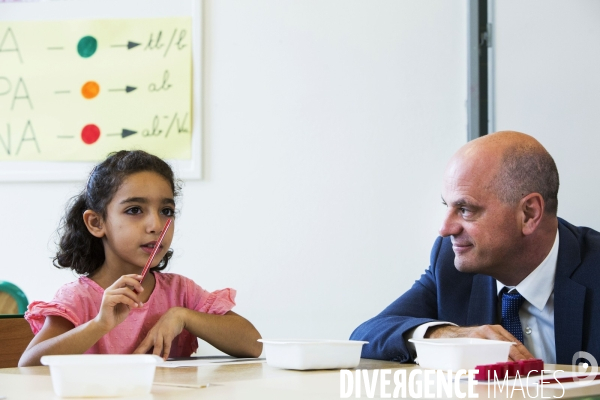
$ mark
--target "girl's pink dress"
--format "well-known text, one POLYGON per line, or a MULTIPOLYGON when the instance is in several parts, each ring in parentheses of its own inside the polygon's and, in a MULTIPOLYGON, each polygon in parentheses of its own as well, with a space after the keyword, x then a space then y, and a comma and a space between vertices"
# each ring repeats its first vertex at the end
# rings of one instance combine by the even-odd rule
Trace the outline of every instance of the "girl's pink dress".
MULTIPOLYGON (((234 308, 236 291, 229 288, 212 292, 206 291, 189 279, 177 274, 155 272, 156 285, 147 302, 140 308, 131 309, 127 318, 113 329, 88 350, 85 354, 128 354, 132 353, 163 314, 172 307, 183 307, 205 313, 222 315, 234 308)), ((94 318, 99 312, 104 290, 92 280, 82 276, 78 280, 64 285, 59 289, 51 302, 34 301, 30 304, 24 318, 30 323, 33 333, 37 334, 41 329, 47 316, 60 316, 78 326, 94 318)), ((198 348, 197 338, 184 329, 173 341, 169 357, 188 357, 198 348)))

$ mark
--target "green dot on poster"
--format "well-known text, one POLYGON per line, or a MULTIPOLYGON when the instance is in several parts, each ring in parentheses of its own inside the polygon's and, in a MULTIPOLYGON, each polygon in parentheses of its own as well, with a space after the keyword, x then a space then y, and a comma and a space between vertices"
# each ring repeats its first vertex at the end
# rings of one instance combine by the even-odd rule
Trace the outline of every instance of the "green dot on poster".
POLYGON ((97 41, 94 37, 90 36, 86 36, 81 38, 77 46, 77 50, 80 56, 84 58, 87 58, 91 56, 96 52, 97 48, 97 41))

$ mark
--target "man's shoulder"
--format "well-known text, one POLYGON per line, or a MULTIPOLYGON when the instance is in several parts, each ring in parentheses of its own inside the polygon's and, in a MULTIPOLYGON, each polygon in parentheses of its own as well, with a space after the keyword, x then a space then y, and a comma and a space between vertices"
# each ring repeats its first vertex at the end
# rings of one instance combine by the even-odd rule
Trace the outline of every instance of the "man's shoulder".
POLYGON ((588 227, 582 226, 576 226, 561 218, 558 218, 559 234, 561 246, 570 244, 571 246, 574 239, 580 247, 596 247, 600 246, 600 232, 588 227))
POLYGON ((564 220, 559 218, 559 245, 558 268, 569 276, 586 276, 589 274, 597 275, 600 270, 597 265, 600 265, 600 232, 588 227, 576 226, 564 220))
POLYGON ((583 233, 591 232, 596 234, 600 234, 600 232, 597 231, 592 228, 584 226, 577 226, 560 217, 557 217, 559 228, 560 230, 560 226, 562 226, 574 232, 578 232, 583 233))

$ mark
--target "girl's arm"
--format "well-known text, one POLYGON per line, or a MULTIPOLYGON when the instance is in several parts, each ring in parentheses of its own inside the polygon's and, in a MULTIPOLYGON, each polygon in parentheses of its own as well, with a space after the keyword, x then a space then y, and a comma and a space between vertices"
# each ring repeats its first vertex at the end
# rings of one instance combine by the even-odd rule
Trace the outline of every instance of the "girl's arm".
POLYGON ((86 323, 76 327, 69 321, 64 318, 57 316, 47 316, 44 325, 38 334, 34 337, 21 357, 19 361, 19 367, 28 366, 41 365, 40 360, 43 355, 82 354, 97 342, 103 335, 107 333, 94 319, 86 323))
POLYGON ((223 315, 215 315, 200 312, 181 307, 173 307, 163 315, 134 352, 144 354, 153 347, 153 354, 168 358, 173 340, 184 328, 197 337, 207 342, 223 352, 236 357, 259 357, 262 351, 262 344, 256 340, 262 338, 254 326, 247 320, 241 316, 231 311, 223 315))
POLYGON ((74 354, 82 354, 95 344, 100 338, 110 331, 127 317, 131 308, 140 306, 138 295, 143 289, 139 281, 141 276, 133 274, 122 276, 112 285, 105 290, 99 312, 95 318, 75 328, 73 323, 62 317, 56 316, 47 316, 41 330, 33 339, 19 360, 19 366, 41 365, 40 360, 43 355, 74 354))

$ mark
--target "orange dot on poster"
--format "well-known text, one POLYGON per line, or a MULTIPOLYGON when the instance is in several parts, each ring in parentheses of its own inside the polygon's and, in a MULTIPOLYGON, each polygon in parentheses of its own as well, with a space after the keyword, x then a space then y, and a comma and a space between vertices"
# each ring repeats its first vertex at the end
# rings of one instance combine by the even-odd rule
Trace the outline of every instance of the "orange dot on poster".
POLYGON ((95 97, 99 94, 100 88, 98 84, 96 82, 92 81, 88 81, 82 86, 81 91, 83 97, 87 99, 91 99, 95 97))

